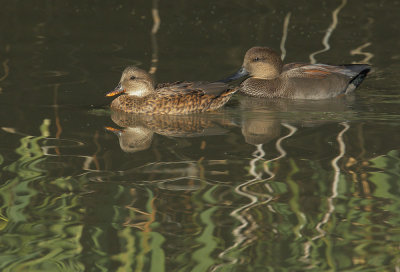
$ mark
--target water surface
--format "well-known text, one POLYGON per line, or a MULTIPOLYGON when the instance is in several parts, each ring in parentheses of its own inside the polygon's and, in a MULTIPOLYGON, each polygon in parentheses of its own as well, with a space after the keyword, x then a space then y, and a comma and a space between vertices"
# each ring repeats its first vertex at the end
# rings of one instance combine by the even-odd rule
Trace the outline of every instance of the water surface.
POLYGON ((400 1, 394 1, 264 1, 217 1, 160 1, 69 3, 61 1, 27 3, 15 1, 2 3, 0 22, 0 270, 5 271, 393 271, 399 270, 400 212, 400 80, 399 27, 400 1), (112 114, 107 107, 111 100, 103 95, 117 85, 124 66, 135 65, 153 72, 159 82, 182 80, 215 80, 233 72, 241 65, 244 52, 253 45, 269 46, 282 53, 285 62, 370 63, 374 69, 353 96, 323 101, 296 101, 255 99, 237 95, 219 112, 186 116, 131 116, 112 114))

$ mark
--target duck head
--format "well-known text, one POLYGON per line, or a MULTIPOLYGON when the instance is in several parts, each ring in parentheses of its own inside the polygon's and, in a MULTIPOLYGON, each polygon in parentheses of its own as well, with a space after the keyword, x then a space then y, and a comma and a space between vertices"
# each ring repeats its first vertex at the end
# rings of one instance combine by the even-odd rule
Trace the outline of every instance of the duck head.
POLYGON ((154 92, 154 82, 150 74, 143 70, 132 66, 128 66, 123 72, 119 83, 116 88, 112 91, 106 94, 106 96, 113 96, 118 94, 125 93, 132 96, 143 97, 148 95, 154 92))
POLYGON ((282 70, 283 64, 279 55, 273 50, 267 47, 253 47, 246 52, 242 66, 236 73, 221 81, 226 83, 227 82, 233 81, 246 76, 250 76, 254 78, 267 79, 273 79, 277 77, 281 74, 282 70))

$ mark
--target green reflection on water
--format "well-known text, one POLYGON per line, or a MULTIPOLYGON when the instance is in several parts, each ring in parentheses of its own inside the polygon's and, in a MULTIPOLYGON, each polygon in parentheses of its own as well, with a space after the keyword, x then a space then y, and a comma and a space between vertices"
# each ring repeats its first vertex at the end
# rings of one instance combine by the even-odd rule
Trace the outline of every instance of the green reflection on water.
POLYGON ((0 156, 0 271, 304 271, 399 271, 400 254, 399 189, 400 168, 397 135, 399 117, 398 72, 399 54, 393 49, 398 42, 398 1, 339 1, 246 1, 160 1, 161 28, 158 33, 158 57, 154 58, 149 36, 152 26, 151 1, 132 2, 72 3, 61 1, 30 4, 14 1, 4 2, 0 38, 0 106, 2 127, 12 126, 23 133, 4 136, 0 156), (107 110, 95 108, 88 116, 88 105, 107 105, 102 94, 116 83, 124 66, 137 64, 146 69, 152 55, 152 64, 158 65, 158 78, 162 81, 216 79, 240 67, 245 50, 254 45, 265 45, 278 48, 284 47, 287 61, 306 61, 310 59, 330 63, 370 60, 374 70, 358 91, 354 104, 336 109, 325 106, 308 111, 309 104, 297 106, 266 104, 259 114, 244 112, 237 106, 243 101, 235 97, 228 107, 234 120, 220 137, 178 138, 156 135, 148 150, 134 154, 123 154, 114 138, 100 131, 112 123, 107 110), (331 161, 338 153, 336 138, 338 123, 346 120, 352 128, 345 134, 344 141, 348 150, 338 163, 339 173, 335 189, 331 161), (284 140, 285 156, 273 161, 277 140, 284 132, 287 122, 297 127, 297 132, 284 140), (265 155, 252 166, 254 143, 262 139, 265 155), (246 143, 246 127, 241 122, 265 127, 248 131, 246 143), (58 122, 49 123, 50 114, 54 114, 58 122), (90 167, 82 167, 84 159, 90 159, 90 167), (285 40, 281 34, 286 19, 285 40), (255 119, 240 119, 247 114, 255 119))
MULTIPOLYGON (((175 199, 178 205, 191 205, 191 214, 185 223, 193 227, 192 232, 182 233, 189 250, 180 252, 174 260, 183 270, 200 271, 212 270, 231 271, 233 267, 237 269, 268 267, 272 268, 284 266, 288 269, 344 270, 356 266, 361 269, 369 267, 384 268, 395 264, 400 256, 396 243, 400 241, 399 220, 398 180, 400 171, 398 150, 370 159, 367 169, 347 173, 345 167, 341 168, 337 183, 337 194, 333 192, 332 171, 323 167, 320 162, 289 157, 273 162, 259 160, 253 168, 257 171, 264 171, 266 164, 274 174, 271 178, 250 180, 244 188, 240 183, 231 188, 234 206, 227 208, 219 196, 222 184, 208 184, 208 180, 204 178, 207 162, 201 162, 199 172, 200 182, 189 198, 175 199), (315 202, 318 208, 306 210, 307 198, 302 187, 319 180, 314 190, 320 196, 315 202), (232 225, 219 226, 219 220, 227 220, 236 211, 232 225), (263 186, 268 184, 270 188, 269 194, 263 186), (238 192, 247 192, 247 200, 244 194, 239 196, 238 192), (252 196, 257 200, 253 203, 249 202, 252 196)), ((44 164, 50 158, 44 155, 42 145, 46 145, 49 122, 45 120, 41 126, 41 136, 25 136, 20 138, 20 145, 16 150, 19 158, 2 169, 15 175, 2 186, 0 192, 3 202, 1 207, 2 257, 1 267, 4 271, 17 269, 42 270, 62 269, 81 272, 90 264, 81 257, 95 254, 96 258, 91 257, 96 268, 105 272, 112 268, 116 271, 166 271, 170 261, 168 244, 177 242, 162 233, 165 221, 161 217, 165 207, 158 205, 160 191, 156 182, 153 186, 143 183, 138 187, 121 183, 114 186, 116 192, 109 196, 115 201, 143 187, 144 191, 138 199, 144 200, 140 206, 130 199, 126 205, 115 205, 111 212, 102 215, 108 223, 99 225, 83 220, 87 211, 83 202, 83 195, 71 193, 76 190, 87 192, 85 188, 89 182, 85 174, 75 178, 68 176, 48 180, 44 164), (118 241, 118 247, 111 251, 108 245, 110 230, 118 241), (50 191, 50 185, 56 187, 57 191, 50 191), (88 239, 92 244, 88 250, 88 239)), ((184 187, 162 187, 167 188, 190 188, 190 182, 184 187)), ((247 172, 251 168, 242 166, 247 172)), ((178 215, 178 210, 172 213, 178 215)))
POLYGON ((289 187, 293 196, 291 200, 289 200, 289 204, 292 210, 296 215, 298 223, 298 224, 293 230, 297 238, 303 237, 302 236, 300 232, 306 223, 306 218, 303 212, 301 212, 299 200, 299 187, 297 183, 293 180, 293 175, 295 175, 299 170, 299 169, 296 164, 293 160, 290 160, 290 164, 292 168, 292 169, 288 174, 287 178, 287 182, 289 185, 289 187))
MULTIPOLYGON (((2 169, 15 174, 15 177, 5 182, 0 191, 3 203, 1 209, 7 225, 3 226, 1 239, 2 249, 1 262, 0 268, 4 271, 49 271, 53 270, 82 271, 84 266, 75 258, 81 251, 80 240, 83 226, 79 223, 80 218, 73 210, 79 203, 78 196, 67 194, 44 196, 39 188, 45 185, 47 171, 41 168, 41 164, 46 160, 39 143, 49 135, 50 120, 45 119, 40 127, 41 135, 37 137, 29 136, 21 137, 20 145, 15 151, 21 157, 2 169), (48 212, 56 209, 56 214, 48 212)), ((60 178, 65 183, 69 183, 67 179, 60 178)))

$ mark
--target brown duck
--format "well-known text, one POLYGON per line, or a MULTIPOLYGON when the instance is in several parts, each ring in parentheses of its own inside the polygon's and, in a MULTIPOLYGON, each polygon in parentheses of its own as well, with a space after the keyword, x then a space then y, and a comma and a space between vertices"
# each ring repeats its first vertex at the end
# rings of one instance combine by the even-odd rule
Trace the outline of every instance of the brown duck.
POLYGON ((195 113, 215 110, 223 106, 237 90, 237 88, 233 89, 226 84, 221 82, 187 82, 167 83, 161 84, 154 88, 154 83, 150 74, 136 67, 127 67, 123 72, 121 79, 115 90, 108 93, 107 96, 111 96, 122 93, 126 93, 113 100, 111 104, 111 109, 119 110, 130 113, 161 114, 182 114, 195 113))
POLYGON ((363 80, 370 70, 370 66, 365 64, 356 64, 333 66, 334 65, 297 63, 283 64, 279 55, 271 49, 266 47, 253 47, 246 52, 242 67, 233 75, 225 79, 220 81, 226 83, 247 76, 251 76, 240 84, 240 92, 246 95, 255 97, 278 98, 305 99, 324 99, 338 96, 338 95, 351 93, 363 80))

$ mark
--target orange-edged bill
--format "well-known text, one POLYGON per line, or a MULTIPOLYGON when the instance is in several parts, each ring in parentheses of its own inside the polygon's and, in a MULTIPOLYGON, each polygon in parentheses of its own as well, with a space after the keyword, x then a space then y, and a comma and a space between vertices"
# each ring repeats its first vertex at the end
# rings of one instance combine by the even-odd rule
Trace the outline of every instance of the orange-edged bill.
POLYGON ((118 94, 126 92, 125 91, 125 89, 123 89, 121 83, 119 83, 116 88, 112 91, 108 92, 106 95, 107 97, 114 96, 118 94))
POLYGON ((115 128, 106 126, 107 127, 104 127, 106 130, 112 132, 116 134, 122 133, 122 130, 120 129, 115 128))

